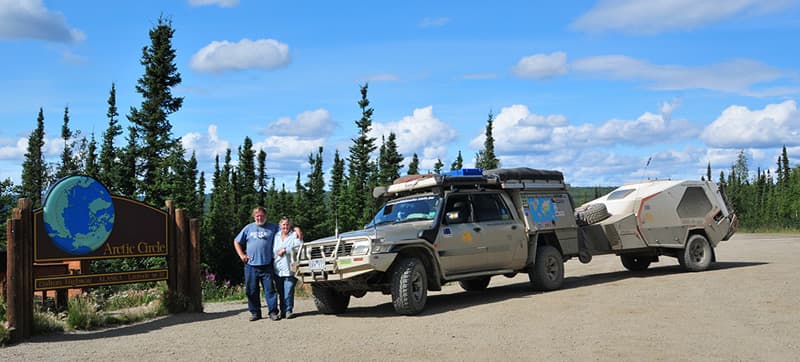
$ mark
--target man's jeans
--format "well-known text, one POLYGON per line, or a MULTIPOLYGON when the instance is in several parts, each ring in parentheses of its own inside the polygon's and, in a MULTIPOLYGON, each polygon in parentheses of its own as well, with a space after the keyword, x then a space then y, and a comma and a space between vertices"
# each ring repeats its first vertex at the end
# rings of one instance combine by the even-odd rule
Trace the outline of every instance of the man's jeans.
POLYGON ((276 284, 280 298, 280 303, 281 315, 284 316, 288 313, 293 313, 294 291, 297 280, 294 276, 283 277, 275 275, 276 284))
POLYGON ((272 283, 273 275, 273 265, 255 266, 245 264, 245 292, 248 302, 248 309, 252 315, 262 317, 260 295, 259 285, 264 289, 264 294, 269 312, 269 314, 278 314, 277 297, 272 283))

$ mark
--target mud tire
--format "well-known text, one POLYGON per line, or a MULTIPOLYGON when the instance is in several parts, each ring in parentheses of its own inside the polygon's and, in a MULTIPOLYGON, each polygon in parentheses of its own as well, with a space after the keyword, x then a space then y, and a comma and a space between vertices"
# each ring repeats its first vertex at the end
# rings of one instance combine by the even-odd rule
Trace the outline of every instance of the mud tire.
POLYGON ((323 314, 341 314, 346 311, 350 300, 350 294, 340 292, 332 288, 319 286, 315 284, 312 284, 312 295, 314 303, 318 311, 323 314))
POLYGON ((555 247, 548 245, 542 245, 538 247, 535 263, 529 270, 529 279, 534 290, 543 291, 548 291, 560 288, 563 283, 564 277, 564 263, 562 255, 555 247))
POLYGON ((414 315, 420 313, 424 308, 427 298, 427 274, 423 264, 419 259, 412 257, 399 260, 395 266, 393 271, 391 288, 392 302, 396 312, 405 315, 414 315))
POLYGON ((697 234, 689 235, 684 251, 678 256, 679 263, 688 271, 694 272, 708 269, 714 257, 713 254, 713 250, 707 239, 703 235, 697 234))

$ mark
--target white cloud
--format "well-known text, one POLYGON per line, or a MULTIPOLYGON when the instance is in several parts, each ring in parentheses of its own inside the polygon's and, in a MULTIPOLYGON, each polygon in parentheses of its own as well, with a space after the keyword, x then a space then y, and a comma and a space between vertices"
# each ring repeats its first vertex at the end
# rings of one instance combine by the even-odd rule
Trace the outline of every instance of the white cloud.
POLYGON ((313 111, 306 111, 301 113, 293 120, 287 117, 283 117, 269 124, 265 129, 264 134, 272 136, 299 136, 308 138, 325 137, 329 136, 335 128, 336 124, 333 120, 329 111, 322 109, 318 109, 313 111))
POLYGON ((192 56, 190 63, 192 69, 201 72, 219 73, 230 70, 265 69, 273 69, 286 66, 290 63, 289 46, 274 39, 259 39, 254 41, 249 39, 243 39, 236 43, 232 43, 228 41, 214 41, 201 49, 192 56))
POLYGON ((447 17, 430 18, 426 17, 420 22, 419 26, 422 28, 436 27, 440 27, 445 25, 449 23, 451 19, 447 17))
POLYGON ((797 91, 787 88, 779 88, 757 91, 751 89, 754 85, 774 81, 790 76, 790 74, 756 61, 743 59, 734 60, 723 63, 699 67, 690 67, 675 65, 658 65, 623 55, 609 55, 583 58, 575 61, 571 64, 570 69, 577 72, 582 72, 590 76, 601 78, 648 82, 650 88, 660 90, 704 89, 748 95, 757 95, 774 94, 781 91, 797 91))
POLYGON ((741 15, 756 15, 776 11, 793 3, 787 0, 706 0, 702 1, 688 0, 654 1, 622 0, 603 0, 588 12, 582 15, 570 25, 574 30, 589 32, 618 31, 629 33, 642 34, 655 34, 663 32, 676 30, 680 31, 696 29, 719 21, 741 15))
POLYGON ((63 14, 49 10, 43 5, 41 0, 0 0, 0 39, 36 39, 67 43, 83 41, 86 37, 84 33, 77 29, 69 27, 63 14))
POLYGON ((413 153, 417 152, 422 164, 422 159, 432 160, 431 167, 437 158, 447 156, 447 145, 456 139, 457 133, 454 128, 440 120, 433 112, 432 106, 414 109, 412 115, 404 117, 399 121, 382 124, 375 122, 369 136, 377 139, 376 145, 380 148, 381 136, 388 136, 390 132, 396 133, 398 150, 406 159, 404 163, 407 166, 413 153))
POLYGON ((0 160, 21 160, 27 151, 28 138, 20 138, 15 141, 4 139, 0 140, 0 160))
MULTIPOLYGON (((672 120, 671 115, 657 114, 646 112, 635 120, 612 119, 600 125, 589 124, 573 125, 562 115, 550 115, 544 116, 531 113, 526 105, 512 105, 501 110, 493 120, 493 134, 496 153, 504 158, 509 155, 558 153, 566 150, 585 149, 596 147, 611 147, 615 145, 646 145, 685 139, 695 136, 700 132, 686 120, 672 120)), ((472 149, 482 149, 485 137, 483 129, 470 143, 472 149)), ((671 112, 675 105, 666 108, 671 112)))
POLYGON ((192 6, 199 6, 216 5, 220 7, 233 7, 239 5, 239 0, 189 0, 189 4, 192 6))
POLYGON ((563 75, 567 73, 567 55, 563 52, 555 52, 550 54, 539 54, 523 57, 516 66, 512 67, 512 72, 519 77, 525 78, 546 79, 563 75))
POLYGON ((261 141, 254 143, 254 149, 258 150, 263 149, 267 154, 268 159, 273 162, 277 161, 284 162, 291 162, 297 165, 286 165, 285 169, 293 170, 297 170, 300 165, 306 163, 310 154, 317 152, 319 147, 325 145, 326 139, 322 138, 315 138, 311 139, 294 136, 270 136, 261 141))
POLYGON ((800 113, 794 100, 788 100, 779 104, 770 104, 760 110, 752 110, 742 106, 731 106, 724 110, 720 116, 703 131, 701 138, 708 146, 723 148, 751 148, 774 147, 778 144, 784 144, 788 146, 800 146, 800 113))
POLYGON ((208 126, 207 134, 197 133, 195 132, 184 135, 181 139, 182 144, 188 156, 193 150, 199 160, 213 160, 217 155, 224 156, 228 148, 231 147, 229 142, 220 138, 217 125, 212 124, 208 126))

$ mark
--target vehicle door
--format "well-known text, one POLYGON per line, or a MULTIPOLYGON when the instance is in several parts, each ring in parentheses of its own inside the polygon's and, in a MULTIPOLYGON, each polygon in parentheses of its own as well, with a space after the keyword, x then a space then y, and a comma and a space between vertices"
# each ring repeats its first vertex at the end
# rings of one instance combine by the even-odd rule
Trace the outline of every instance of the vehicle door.
POLYGON ((482 229, 474 222, 472 205, 468 194, 452 194, 447 197, 442 215, 442 225, 437 236, 436 245, 444 275, 449 275, 472 271, 479 270, 486 264, 486 247, 483 242, 481 233, 482 229))
POLYGON ((472 194, 475 220, 479 226, 483 244, 487 247, 487 267, 496 269, 507 268, 513 264, 513 257, 515 253, 521 253, 525 251, 524 244, 527 240, 523 226, 519 220, 515 220, 507 204, 498 192, 472 194))

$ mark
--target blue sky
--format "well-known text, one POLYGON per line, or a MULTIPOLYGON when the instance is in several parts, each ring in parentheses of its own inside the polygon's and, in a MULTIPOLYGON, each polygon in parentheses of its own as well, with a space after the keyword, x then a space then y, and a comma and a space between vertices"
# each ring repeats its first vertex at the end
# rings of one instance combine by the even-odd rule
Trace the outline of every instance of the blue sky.
POLYGON ((174 135, 197 154, 201 169, 211 175, 214 156, 239 147, 247 135, 267 153, 268 173, 291 189, 298 171, 306 181, 308 155, 323 146, 327 176, 335 150, 345 157, 357 131, 359 86, 368 82, 375 138, 395 131, 406 166, 416 152, 423 170, 431 169, 438 158, 448 166, 461 150, 467 166, 474 165, 474 154, 481 148, 488 113, 495 114, 494 143, 503 167, 526 167, 562 170, 568 182, 577 186, 611 186, 647 178, 700 179, 710 161, 715 181, 722 169, 727 173, 741 149, 746 153, 751 169, 774 169, 781 147, 786 144, 793 166, 800 157, 800 113, 797 108, 800 85, 797 40, 800 36, 800 4, 795 0, 707 0, 641 1, 629 0, 542 2, 407 1, 389 4, 348 1, 305 2, 230 0, 108 1, 0 0, 0 178, 19 182, 28 135, 35 127, 39 107, 44 108, 47 160, 57 162, 63 144, 59 138, 65 107, 69 106, 71 127, 100 140, 107 125, 107 100, 112 81, 116 86, 121 123, 127 128, 126 113, 142 101, 134 86, 145 70, 139 63, 142 48, 150 44, 148 32, 162 15, 172 20, 178 69, 184 81, 172 93, 186 98, 182 109, 170 117, 174 135))

